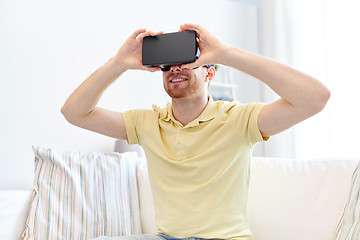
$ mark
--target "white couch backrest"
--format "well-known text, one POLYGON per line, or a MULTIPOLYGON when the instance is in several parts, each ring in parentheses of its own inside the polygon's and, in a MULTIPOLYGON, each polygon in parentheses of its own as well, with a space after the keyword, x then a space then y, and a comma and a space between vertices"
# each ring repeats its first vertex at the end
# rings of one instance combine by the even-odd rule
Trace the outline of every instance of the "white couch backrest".
POLYGON ((302 240, 327 240, 332 239, 334 233, 348 194, 350 187, 352 175, 357 165, 358 160, 325 159, 319 160, 306 160, 298 161, 290 159, 262 158, 253 158, 251 169, 251 178, 248 204, 250 225, 254 235, 254 239, 275 239, 279 240, 283 239, 302 240))

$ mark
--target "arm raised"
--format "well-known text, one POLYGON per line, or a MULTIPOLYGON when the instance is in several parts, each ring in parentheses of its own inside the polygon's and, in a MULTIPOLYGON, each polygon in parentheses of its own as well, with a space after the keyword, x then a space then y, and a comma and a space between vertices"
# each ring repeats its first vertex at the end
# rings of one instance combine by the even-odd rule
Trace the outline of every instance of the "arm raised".
POLYGON ((144 29, 139 29, 134 32, 125 42, 114 57, 110 59, 107 63, 96 71, 79 86, 69 97, 61 109, 62 113, 69 122, 77 126, 115 138, 122 139, 127 139, 126 130, 123 118, 121 112, 115 112, 100 108, 96 106, 102 94, 108 86, 124 72, 130 69, 138 69, 150 71, 152 72, 161 70, 159 68, 142 66, 141 54, 142 48, 142 41, 145 36, 156 35, 152 32, 144 29))
POLYGON ((265 83, 282 98, 265 106, 259 116, 258 123, 259 129, 264 137, 268 137, 281 132, 319 112, 324 108, 330 96, 330 92, 322 83, 312 77, 285 65, 264 57, 244 51, 238 48, 229 46, 223 43, 216 38, 208 31, 199 25, 195 24, 185 24, 180 27, 180 31, 191 30, 196 31, 201 54, 198 60, 193 63, 185 65, 182 67, 189 68, 206 64, 223 64, 235 68, 252 76, 265 83))
POLYGON ((330 92, 322 83, 310 76, 285 65, 269 59, 246 52, 236 48, 229 48, 224 63, 226 65, 232 66, 255 77, 265 83, 282 98, 272 103, 265 105, 259 116, 258 125, 261 132, 264 137, 268 137, 281 132, 321 111, 325 106, 330 96, 330 92))

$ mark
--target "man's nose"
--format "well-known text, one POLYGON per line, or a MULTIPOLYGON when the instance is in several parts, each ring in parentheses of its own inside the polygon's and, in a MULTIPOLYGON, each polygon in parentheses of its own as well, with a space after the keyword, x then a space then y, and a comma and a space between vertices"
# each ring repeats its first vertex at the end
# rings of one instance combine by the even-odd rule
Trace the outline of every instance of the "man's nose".
POLYGON ((183 69, 179 66, 181 65, 173 65, 175 66, 171 66, 170 70, 172 71, 170 72, 182 71, 183 69))

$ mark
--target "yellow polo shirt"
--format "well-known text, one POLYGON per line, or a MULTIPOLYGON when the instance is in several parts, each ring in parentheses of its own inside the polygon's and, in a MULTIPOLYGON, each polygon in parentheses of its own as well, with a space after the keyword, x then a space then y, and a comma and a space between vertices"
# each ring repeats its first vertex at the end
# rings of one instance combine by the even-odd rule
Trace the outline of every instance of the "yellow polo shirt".
POLYGON ((161 109, 155 106, 153 110, 131 110, 123 113, 129 144, 138 144, 142 146, 146 154, 156 214, 157 233, 166 234, 178 238, 188 238, 192 237, 205 238, 234 239, 249 240, 251 236, 247 216, 247 204, 249 180, 249 167, 252 150, 255 144, 263 140, 257 124, 258 116, 264 104, 254 103, 243 105, 235 101, 231 102, 215 101, 210 97, 207 106, 198 118, 184 126, 173 117, 171 103, 161 109))

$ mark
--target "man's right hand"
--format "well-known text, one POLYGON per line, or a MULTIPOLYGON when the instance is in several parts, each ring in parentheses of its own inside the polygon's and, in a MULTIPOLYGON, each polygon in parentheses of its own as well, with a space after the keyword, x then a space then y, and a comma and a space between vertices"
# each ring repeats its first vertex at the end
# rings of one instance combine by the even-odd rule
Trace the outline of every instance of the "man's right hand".
POLYGON ((146 29, 139 29, 134 32, 131 35, 124 43, 118 51, 113 59, 117 64, 121 64, 126 70, 131 69, 135 69, 146 70, 152 72, 162 70, 158 67, 148 67, 142 65, 142 48, 143 38, 147 36, 153 36, 158 34, 162 34, 164 32, 159 32, 155 34, 154 32, 150 31, 146 31, 146 29))
POLYGON ((83 82, 69 97, 62 108, 61 111, 67 120, 71 123, 77 126, 112 137, 119 139, 127 139, 125 123, 121 113, 107 110, 96 106, 97 103, 105 89, 124 72, 129 69, 136 69, 145 70, 153 72, 161 70, 159 67, 147 67, 142 65, 142 41, 145 36, 151 36, 156 35, 152 32, 144 29, 139 29, 132 34, 125 42, 118 51, 116 55, 83 82))

